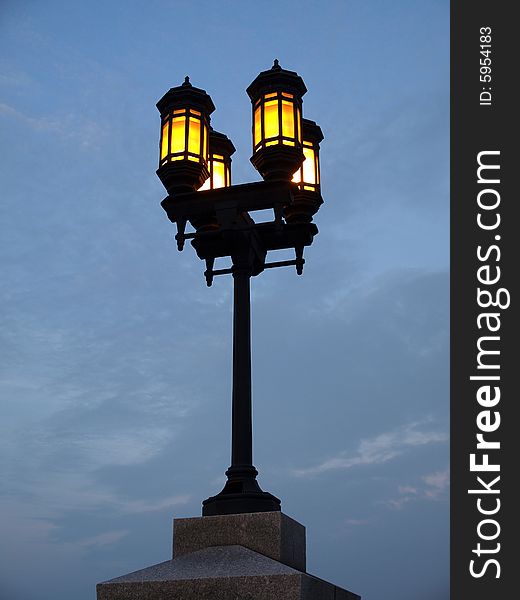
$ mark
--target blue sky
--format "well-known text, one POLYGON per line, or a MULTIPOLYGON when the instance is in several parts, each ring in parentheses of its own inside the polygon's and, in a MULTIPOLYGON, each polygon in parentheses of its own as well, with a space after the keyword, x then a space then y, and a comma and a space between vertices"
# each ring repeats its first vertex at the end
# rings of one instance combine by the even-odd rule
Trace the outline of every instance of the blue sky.
POLYGON ((172 229, 159 204, 165 193, 157 177, 159 120, 155 102, 188 74, 193 84, 209 91, 216 106, 211 124, 234 141, 233 182, 242 183, 260 179, 251 164, 250 102, 244 88, 275 59, 304 78, 309 91, 304 98, 304 115, 320 124, 326 137, 322 145, 322 190, 325 202, 316 219, 320 233, 309 250, 303 278, 288 269, 272 270, 253 280, 253 366, 255 461, 263 488, 281 497, 283 511, 307 526, 308 571, 374 600, 439 600, 448 598, 448 327, 449 3, 443 0, 395 1, 180 2, 4 1, 0 6, 1 244, 0 323, 0 595, 11 600, 93 600, 95 583, 170 558, 172 517, 199 516, 201 500, 220 490, 229 461, 231 346, 231 280, 223 276, 206 289, 202 265, 189 246, 181 255, 175 248, 172 229))

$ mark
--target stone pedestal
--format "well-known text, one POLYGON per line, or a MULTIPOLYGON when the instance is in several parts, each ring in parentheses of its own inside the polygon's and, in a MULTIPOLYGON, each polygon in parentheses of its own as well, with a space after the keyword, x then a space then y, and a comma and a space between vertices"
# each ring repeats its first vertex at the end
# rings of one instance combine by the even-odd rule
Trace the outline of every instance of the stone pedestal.
POLYGON ((360 600, 359 596, 306 573, 305 527, 280 512, 256 513, 174 519, 173 559, 97 585, 97 600, 360 600))

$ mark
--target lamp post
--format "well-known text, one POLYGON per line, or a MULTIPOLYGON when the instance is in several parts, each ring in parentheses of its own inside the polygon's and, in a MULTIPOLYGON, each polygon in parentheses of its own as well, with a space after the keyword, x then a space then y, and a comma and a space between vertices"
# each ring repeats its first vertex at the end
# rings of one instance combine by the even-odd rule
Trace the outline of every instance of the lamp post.
POLYGON ((216 276, 231 274, 233 279, 233 352, 231 464, 226 472, 227 480, 221 492, 203 501, 202 517, 174 520, 173 555, 171 560, 98 584, 96 600, 163 600, 167 598, 249 598, 253 600, 341 598, 347 600, 360 600, 359 596, 306 573, 305 527, 281 512, 281 500, 260 488, 253 462, 252 437, 250 280, 270 267, 295 266, 298 274, 302 275, 304 247, 311 245, 318 230, 312 219, 322 203, 319 172, 319 144, 324 136, 315 122, 302 118, 302 97, 307 89, 297 73, 282 69, 276 59, 272 68, 259 74, 247 90, 252 103, 253 154, 251 161, 264 181, 231 186, 231 156, 236 150, 228 137, 211 129, 210 116, 215 107, 205 90, 193 87, 187 77, 183 84, 169 90, 157 105, 161 114, 158 175, 169 193, 161 204, 176 229, 177 248, 182 251, 187 239, 206 266, 204 273, 208 287, 216 276), (294 260, 268 261, 270 251, 294 248, 294 260), (255 223, 254 211, 272 209, 273 217, 270 222, 255 223), (228 257, 231 263, 228 268, 214 269, 215 258, 228 257), (194 227, 193 233, 185 231, 188 222, 194 227))
POLYGON ((210 115, 214 109, 213 101, 205 91, 192 86, 188 79, 180 86, 170 89, 157 104, 161 117, 160 159, 157 173, 169 194, 161 204, 171 222, 177 225, 177 247, 180 251, 189 239, 198 256, 206 262, 205 277, 210 287, 215 276, 229 274, 233 276, 233 361, 231 465, 226 472, 227 480, 222 492, 203 501, 203 516, 271 511, 280 511, 280 500, 268 492, 262 491, 256 479, 258 473, 253 465, 252 446, 250 279, 268 268, 295 266, 298 274, 303 274, 303 248, 310 245, 318 230, 312 219, 321 204, 318 153, 323 134, 314 122, 302 118, 302 98, 307 90, 303 81, 297 73, 283 69, 276 59, 272 68, 259 74, 247 89, 252 105, 253 155, 250 160, 265 181, 231 186, 231 155, 235 150, 231 141, 224 135, 210 129, 210 115), (295 259, 273 262, 266 261, 270 250, 294 248, 295 259), (273 209, 273 220, 266 223, 254 223, 254 210, 273 209), (230 268, 214 270, 214 262, 217 257, 230 257, 230 268), (185 233, 188 221, 194 226, 194 233, 185 233))

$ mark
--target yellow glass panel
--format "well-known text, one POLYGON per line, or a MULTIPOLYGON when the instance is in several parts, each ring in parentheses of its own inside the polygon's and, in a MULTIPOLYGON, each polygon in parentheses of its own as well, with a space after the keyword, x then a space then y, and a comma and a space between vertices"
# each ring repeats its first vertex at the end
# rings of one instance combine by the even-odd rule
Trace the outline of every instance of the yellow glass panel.
POLYGON ((320 183, 320 179, 319 160, 317 154, 315 158, 316 167, 317 179, 316 183, 319 185, 320 183))
POLYGON ((284 145, 293 146, 295 145, 295 142, 290 140, 285 139, 284 138, 282 142, 284 145))
POLYGON ((256 148, 256 146, 261 140, 261 107, 259 106, 255 109, 254 116, 254 145, 256 148))
POLYGON ((277 96, 277 95, 276 91, 275 93, 266 94, 264 97, 265 99, 272 98, 277 96))
POLYGON ((181 114, 185 113, 186 109, 178 109, 173 111, 173 114, 181 114))
POLYGON ((278 140, 273 140, 275 141, 270 141, 265 144, 267 146, 277 145, 279 143, 278 140))
POLYGON ((301 142, 302 139, 301 134, 301 119, 300 110, 297 106, 296 109, 296 123, 297 135, 297 139, 301 142))
POLYGON ((284 137, 293 138, 295 137, 294 130, 294 118, 293 105, 291 102, 283 100, 282 103, 282 131, 284 137))
POLYGON ((199 157, 189 156, 188 155, 188 160, 196 162, 200 162, 199 157))
POLYGON ((193 109, 190 109, 190 113, 200 116, 201 114, 202 113, 193 109))
POLYGON ((189 120, 188 143, 188 151, 194 154, 200 155, 201 151, 201 123, 199 119, 194 118, 190 117, 189 120))
POLYGON ((231 184, 231 170, 229 166, 226 169, 226 186, 230 186, 231 184))
POLYGON ((278 108, 278 100, 265 102, 264 123, 265 138, 275 137, 279 135, 278 108))
POLYGON ((213 187, 213 189, 218 188, 225 187, 225 167, 224 162, 216 161, 212 163, 213 187))
POLYGON ((310 148, 305 147, 303 148, 305 159, 302 165, 303 171, 303 180, 305 183, 314 184, 316 183, 315 176, 315 163, 314 150, 310 148))
POLYGON ((171 152, 174 153, 180 152, 184 152, 185 148, 185 133, 186 117, 174 117, 172 120, 172 125, 170 134, 171 136, 171 152))
POLYGON ((291 94, 286 92, 282 92, 282 96, 289 98, 293 98, 293 94, 291 94))
POLYGON ((223 161, 224 159, 223 155, 217 154, 212 154, 213 159, 219 160, 223 161))
POLYGON ((171 156, 169 160, 172 161, 182 160, 184 159, 184 155, 180 155, 182 156, 176 156, 172 157, 171 156))
POLYGON ((207 162, 209 162, 208 147, 208 129, 206 125, 204 125, 203 128, 203 148, 204 158, 205 158, 207 162))
POLYGON ((161 160, 165 158, 168 152, 168 134, 169 122, 167 121, 163 124, 162 128, 161 145, 161 151, 160 158, 161 160))

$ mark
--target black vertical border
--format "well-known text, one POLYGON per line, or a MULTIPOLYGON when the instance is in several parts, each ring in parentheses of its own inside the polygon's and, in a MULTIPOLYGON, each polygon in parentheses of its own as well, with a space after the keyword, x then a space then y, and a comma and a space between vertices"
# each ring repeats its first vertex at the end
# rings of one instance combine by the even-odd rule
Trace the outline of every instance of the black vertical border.
POLYGON ((451 9, 451 545, 451 600, 499 600, 518 596, 516 582, 520 569, 515 557, 520 554, 517 511, 520 501, 515 491, 520 453, 520 432, 518 415, 520 370, 518 312, 518 280, 520 276, 520 236, 514 216, 520 210, 520 152, 514 145, 519 132, 520 93, 513 91, 518 88, 520 25, 513 16, 514 2, 503 0, 452 0, 451 9), (477 325, 477 315, 490 309, 479 309, 477 302, 477 269, 484 264, 477 259, 477 246, 487 247, 492 244, 497 233, 502 237, 499 242, 501 254, 499 263, 490 258, 489 264, 501 266, 501 278, 496 287, 506 287, 511 295, 511 305, 507 310, 496 309, 501 313, 500 352, 501 401, 495 409, 500 411, 501 426, 493 438, 501 442, 500 450, 489 451, 490 461, 500 463, 500 493, 501 509, 494 517, 501 524, 500 536, 492 542, 479 539, 476 527, 486 517, 478 512, 476 504, 478 496, 469 494, 467 490, 477 488, 477 474, 489 480, 490 474, 470 473, 469 456, 476 451, 477 415, 482 408, 476 402, 476 392, 480 384, 469 379, 471 375, 483 374, 477 370, 477 340, 480 334, 477 325), (482 186, 477 184, 477 154, 486 150, 500 150, 500 184, 494 187, 500 192, 500 231, 482 231, 477 224, 477 195, 482 186), (492 80, 489 84, 480 81, 480 27, 492 27, 492 80), (472 558, 478 560, 476 570, 482 570, 486 556, 477 557, 473 551, 479 541, 483 548, 491 548, 499 542, 501 551, 487 556, 500 562, 500 577, 496 579, 497 569, 490 565, 481 578, 472 577, 468 568, 472 558), (483 86, 492 88, 492 106, 479 106, 479 96, 483 86))

